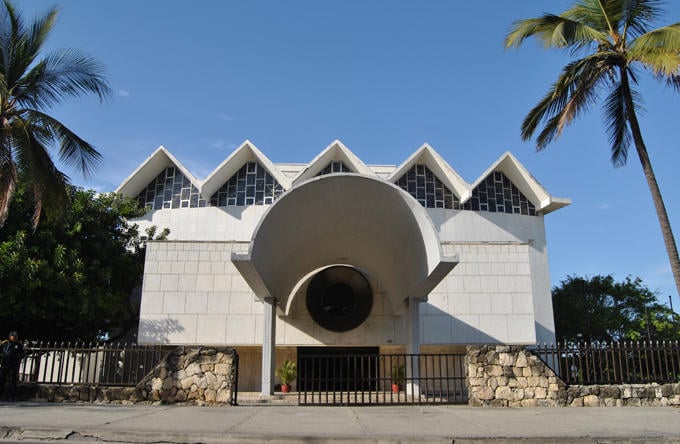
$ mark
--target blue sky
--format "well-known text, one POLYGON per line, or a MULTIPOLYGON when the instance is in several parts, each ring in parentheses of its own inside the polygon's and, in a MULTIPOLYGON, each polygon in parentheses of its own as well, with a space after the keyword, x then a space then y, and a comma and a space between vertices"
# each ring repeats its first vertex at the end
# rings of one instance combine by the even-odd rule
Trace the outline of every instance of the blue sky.
MULTIPOLYGON (((571 2, 535 0, 481 2, 357 0, 329 1, 268 1, 68 0, 60 1, 22 1, 17 4, 28 17, 57 4, 62 13, 47 48, 79 47, 106 65, 115 95, 102 105, 92 98, 71 102, 53 110, 53 114, 100 150, 105 160, 94 178, 87 180, 70 171, 73 183, 103 191, 114 190, 158 145, 164 145, 201 180, 247 138, 275 162, 308 162, 334 139, 339 139, 367 163, 399 164, 427 141, 470 183, 507 149, 513 153, 554 196, 572 198, 573 205, 546 216, 551 276, 555 284, 568 275, 613 274, 619 280, 628 275, 638 276, 666 302, 671 294, 676 311, 680 306, 650 195, 635 153, 631 152, 629 165, 615 170, 609 160, 609 147, 598 106, 582 117, 545 151, 536 154, 532 143, 522 141, 518 131, 523 117, 545 92, 568 59, 568 54, 545 51, 533 40, 520 49, 504 51, 503 38, 514 20, 567 9, 571 2)), ((644 75, 639 87, 646 103, 641 125, 674 230, 680 232, 678 107, 680 96, 644 75)), ((680 21, 680 2, 668 2, 666 18, 659 25, 680 21)))

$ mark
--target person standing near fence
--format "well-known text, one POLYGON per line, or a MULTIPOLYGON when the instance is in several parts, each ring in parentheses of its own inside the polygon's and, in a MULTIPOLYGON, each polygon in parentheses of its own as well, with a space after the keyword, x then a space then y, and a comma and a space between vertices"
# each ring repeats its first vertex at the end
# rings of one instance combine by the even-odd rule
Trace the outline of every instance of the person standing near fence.
POLYGON ((8 384, 8 401, 16 401, 16 392, 17 388, 19 367, 24 351, 23 345, 19 342, 18 333, 15 331, 11 331, 8 336, 8 340, 3 341, 0 345, 0 400, 7 382, 8 384))

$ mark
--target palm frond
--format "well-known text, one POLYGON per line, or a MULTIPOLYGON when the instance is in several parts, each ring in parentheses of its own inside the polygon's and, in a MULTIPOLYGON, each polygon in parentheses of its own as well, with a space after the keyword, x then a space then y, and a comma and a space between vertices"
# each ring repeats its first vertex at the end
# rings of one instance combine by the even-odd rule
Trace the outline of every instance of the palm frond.
POLYGON ((42 136, 38 136, 41 143, 45 143, 50 138, 59 142, 59 152, 60 160, 70 167, 76 169, 86 177, 91 176, 101 160, 101 155, 96 148, 81 138, 56 119, 44 113, 34 110, 26 110, 25 114, 27 118, 32 124, 32 131, 39 135, 43 131, 42 136))
POLYGON ((618 28, 619 23, 622 17, 621 14, 620 0, 612 0, 608 1, 600 0, 581 0, 576 2, 572 8, 560 15, 581 23, 608 35, 618 28))
POLYGON ((671 87, 675 90, 680 92, 680 74, 676 74, 678 75, 673 75, 667 78, 666 81, 667 86, 671 87))
POLYGON ((653 22, 657 21, 661 15, 663 11, 661 7, 662 2, 658 0, 625 0, 622 2, 623 10, 623 32, 624 37, 630 36, 634 38, 647 32, 653 22))
POLYGON ((561 135, 564 128, 568 125, 581 113, 587 110, 597 97, 597 85, 606 80, 616 63, 613 53, 598 53, 588 57, 572 62, 565 66, 558 79, 552 86, 544 97, 527 115, 522 124, 521 133, 523 140, 529 140, 542 122, 544 127, 537 137, 537 150, 542 150, 552 141, 561 135))
POLYGON ((629 50, 629 58, 633 61, 639 61, 649 69, 656 75, 661 77, 665 77, 680 74, 680 22, 671 25, 656 29, 639 36, 630 43, 629 50))
POLYGON ((29 122, 22 122, 14 127, 13 135, 17 166, 23 174, 34 193, 36 207, 33 219, 34 230, 44 208, 48 217, 60 217, 65 203, 69 200, 68 190, 69 178, 57 169, 50 156, 48 149, 35 135, 29 122))
POLYGON ((8 162, 3 158, 0 162, 0 227, 2 227, 7 218, 10 204, 16 187, 17 179, 17 171, 14 162, 8 162))
POLYGON ((515 21, 505 39, 505 48, 518 47, 528 38, 535 37, 541 41, 546 48, 554 47, 561 48, 571 47, 577 49, 591 44, 595 41, 601 44, 608 44, 609 42, 607 34, 580 22, 561 16, 546 14, 538 18, 527 19, 515 21))
POLYGON ((628 123, 628 111, 626 103, 625 90, 619 81, 605 100, 603 106, 604 120, 606 125, 606 129, 611 145, 611 159, 613 164, 617 167, 625 165, 627 161, 628 152, 632 139, 631 133, 628 123))
POLYGON ((26 56, 33 60, 37 57, 42 47, 52 30, 56 22, 58 11, 56 7, 53 7, 41 17, 35 19, 31 26, 30 32, 27 32, 25 37, 26 41, 26 56))
POLYGON ((50 53, 39 63, 31 69, 13 91, 18 102, 26 107, 42 109, 60 103, 67 97, 76 97, 91 93, 95 93, 101 101, 107 98, 112 94, 103 66, 89 56, 77 50, 70 49, 50 53))

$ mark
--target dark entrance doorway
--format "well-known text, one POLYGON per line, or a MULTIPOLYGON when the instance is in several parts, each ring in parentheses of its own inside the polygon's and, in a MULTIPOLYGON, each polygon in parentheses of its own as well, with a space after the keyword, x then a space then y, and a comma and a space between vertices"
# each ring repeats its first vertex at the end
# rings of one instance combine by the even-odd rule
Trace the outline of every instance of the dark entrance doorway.
POLYGON ((325 392, 348 391, 357 391, 376 390, 379 382, 379 367, 378 363, 379 347, 298 347, 298 391, 321 391, 325 392))

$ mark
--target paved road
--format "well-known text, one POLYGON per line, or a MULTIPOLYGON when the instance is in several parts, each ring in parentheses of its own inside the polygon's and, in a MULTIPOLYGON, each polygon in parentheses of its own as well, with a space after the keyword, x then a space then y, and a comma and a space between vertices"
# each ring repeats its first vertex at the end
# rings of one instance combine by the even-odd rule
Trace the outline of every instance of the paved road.
POLYGON ((525 443, 560 443, 573 442, 606 443, 613 442, 632 443, 651 442, 680 444, 680 408, 479 408, 460 406, 358 407, 310 407, 263 405, 231 407, 133 406, 107 405, 36 403, 0 404, 0 442, 36 442, 65 439, 92 442, 216 443, 221 442, 263 443, 268 442, 290 443, 331 442, 338 444, 353 442, 391 443, 395 442, 500 443, 521 441, 525 443))

